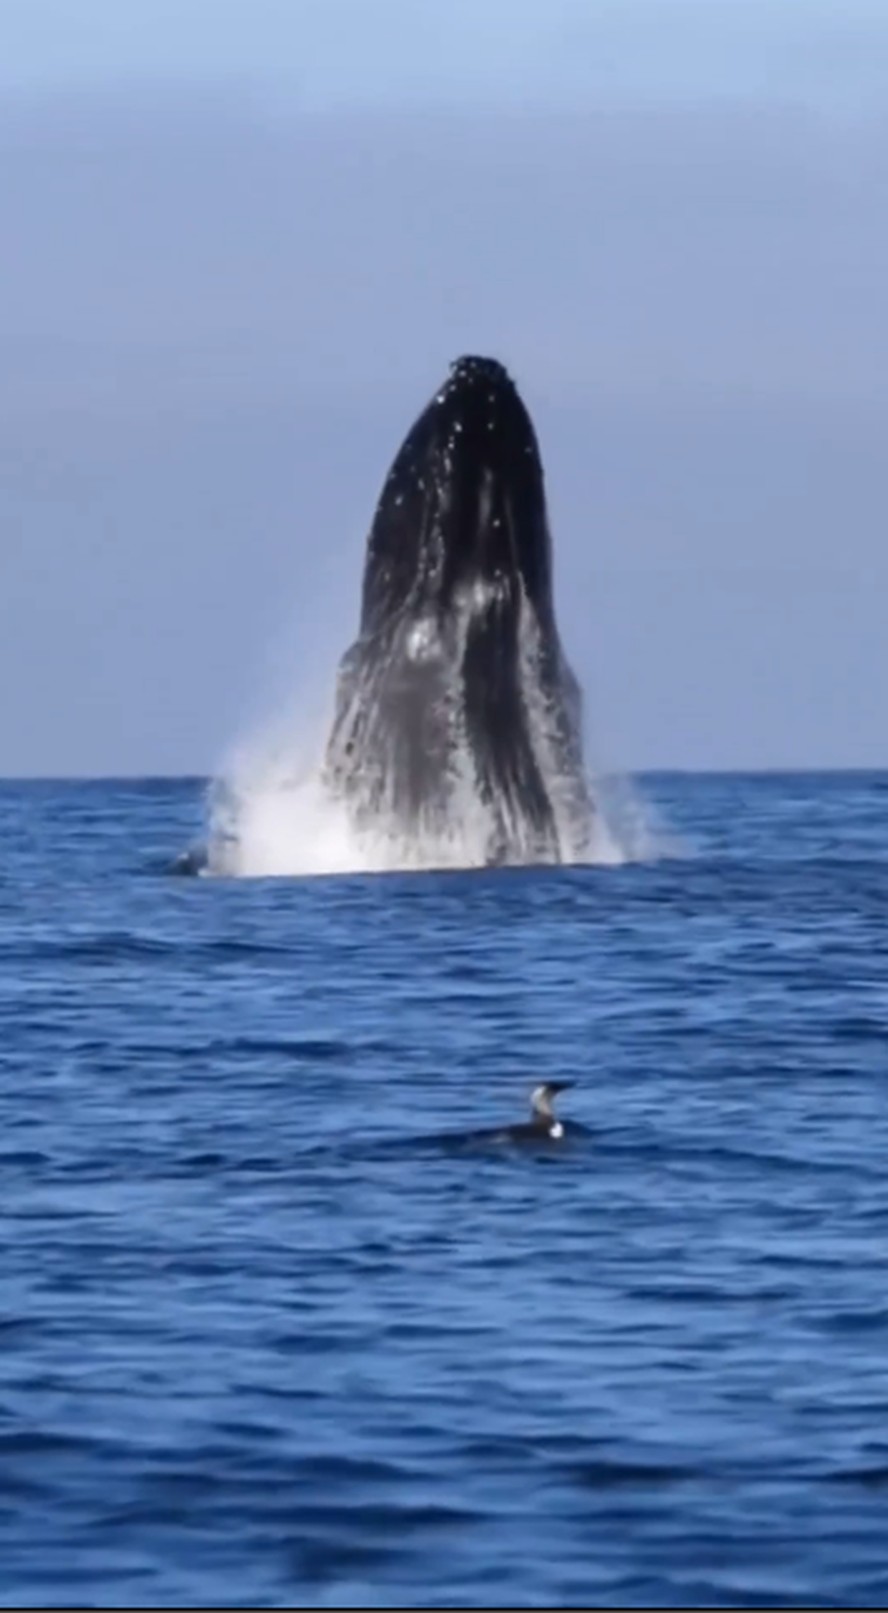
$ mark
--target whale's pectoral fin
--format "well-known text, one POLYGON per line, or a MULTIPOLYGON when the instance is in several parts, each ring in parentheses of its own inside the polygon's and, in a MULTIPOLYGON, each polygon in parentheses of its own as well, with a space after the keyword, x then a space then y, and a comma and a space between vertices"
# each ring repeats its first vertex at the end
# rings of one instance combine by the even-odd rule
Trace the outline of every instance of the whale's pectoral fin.
POLYGON ((396 821, 392 826, 404 830, 446 808, 447 762, 453 748, 450 693, 451 669, 433 647, 429 628, 419 648, 420 625, 406 621, 393 632, 354 646, 341 667, 336 714, 327 749, 326 768, 328 782, 351 799, 362 819, 386 813, 396 821))
POLYGON ((533 841, 548 838, 555 832, 552 808, 532 742, 521 677, 519 632, 520 612, 511 596, 515 585, 511 579, 508 585, 491 592, 481 607, 472 612, 467 627, 463 664, 465 721, 481 795, 496 816, 499 833, 513 842, 523 821, 531 828, 533 841))

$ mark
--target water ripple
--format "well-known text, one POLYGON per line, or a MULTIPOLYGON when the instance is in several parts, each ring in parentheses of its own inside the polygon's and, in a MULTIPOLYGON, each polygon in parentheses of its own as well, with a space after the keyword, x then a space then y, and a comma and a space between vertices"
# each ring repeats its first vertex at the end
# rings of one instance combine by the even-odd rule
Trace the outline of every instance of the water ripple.
POLYGON ((888 1331, 888 1067, 886 775, 659 779, 646 785, 693 853, 649 865, 256 882, 181 881, 154 874, 194 832, 200 786, 128 783, 0 787, 0 1168, 4 1278, 0 1314, 0 1603, 10 1606, 876 1606, 888 1596, 883 1530, 888 1448, 881 1436, 888 1331), (466 1133, 523 1116, 530 1086, 544 1076, 576 1079, 562 1103, 588 1130, 573 1147, 547 1152, 462 1144, 466 1133))

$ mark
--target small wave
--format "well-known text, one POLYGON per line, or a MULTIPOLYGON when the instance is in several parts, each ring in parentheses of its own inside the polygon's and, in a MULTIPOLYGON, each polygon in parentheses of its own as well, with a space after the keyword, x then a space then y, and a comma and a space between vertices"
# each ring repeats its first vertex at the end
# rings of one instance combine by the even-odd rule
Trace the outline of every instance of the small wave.
POLYGON ((0 957, 20 963, 56 962, 97 966, 131 963, 145 964, 170 959, 180 962, 185 954, 192 961, 206 964, 243 961, 257 962, 263 959, 289 956, 291 949, 286 946, 229 937, 196 943, 189 937, 152 937, 113 932, 105 935, 55 940, 10 941, 0 944, 0 957))

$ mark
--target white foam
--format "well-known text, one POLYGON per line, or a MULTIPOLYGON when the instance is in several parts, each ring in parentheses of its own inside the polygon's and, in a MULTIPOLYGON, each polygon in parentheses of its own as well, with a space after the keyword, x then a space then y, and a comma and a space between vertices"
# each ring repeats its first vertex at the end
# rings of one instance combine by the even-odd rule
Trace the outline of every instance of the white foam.
MULTIPOLYGON (((445 830, 431 830, 406 838, 394 824, 376 831, 358 831, 341 803, 333 800, 323 786, 320 768, 302 782, 247 775, 227 779, 212 792, 210 821, 210 873, 246 878, 479 867, 486 866, 490 824, 486 811, 473 793, 445 830)), ((612 866, 653 858, 661 853, 641 836, 624 844, 599 808, 585 853, 564 862, 612 866)), ((510 859, 513 864, 534 860, 522 855, 519 841, 510 859)))
MULTIPOLYGON (((305 701, 283 706, 231 753, 210 791, 209 873, 245 878, 407 870, 483 867, 487 862, 494 815, 479 794, 459 701, 452 701, 451 728, 452 746, 446 815, 404 832, 393 809, 378 815, 374 830, 359 830, 344 807, 324 786, 322 761, 333 713, 330 705, 312 715, 307 688, 305 701)), ((536 758, 554 805, 561 863, 615 865, 671 854, 664 835, 655 828, 649 807, 626 777, 590 776, 589 791, 595 807, 591 818, 578 819, 575 783, 558 775, 552 720, 535 673, 536 628, 531 614, 522 613, 522 677, 536 758)), ((537 861, 526 824, 501 801, 512 842, 510 862, 519 864, 537 861)), ((409 647, 421 656, 428 648, 421 636, 409 647)), ((456 657, 461 656, 465 622, 456 636, 456 657)))

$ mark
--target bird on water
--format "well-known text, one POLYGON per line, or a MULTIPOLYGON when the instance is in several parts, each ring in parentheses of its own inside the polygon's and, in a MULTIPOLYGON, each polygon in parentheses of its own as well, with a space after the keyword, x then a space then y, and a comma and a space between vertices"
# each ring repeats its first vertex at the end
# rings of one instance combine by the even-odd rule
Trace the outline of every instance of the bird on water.
POLYGON ((562 1140, 569 1129, 573 1129, 573 1124, 559 1119, 554 1110, 554 1099, 561 1093, 573 1087, 575 1083, 571 1080, 545 1082, 536 1086, 531 1093, 531 1117, 529 1121, 509 1127, 504 1134, 511 1141, 517 1142, 550 1139, 556 1141, 562 1140))
POLYGON ((587 1128, 574 1120, 560 1118, 555 1112, 554 1101, 559 1095, 577 1084, 572 1080, 542 1082, 535 1086, 530 1095, 530 1119, 515 1124, 465 1132, 448 1132, 417 1140, 436 1146, 460 1150, 512 1145, 525 1146, 559 1144, 568 1139, 588 1138, 590 1134, 587 1128))
POLYGON ((531 1114, 529 1120, 508 1126, 473 1132, 462 1136, 443 1139, 470 1146, 511 1144, 526 1145, 558 1143, 568 1138, 588 1135, 586 1128, 577 1122, 562 1119, 555 1113, 554 1102, 557 1096, 575 1085, 572 1080, 540 1082, 532 1091, 530 1097, 531 1114))

